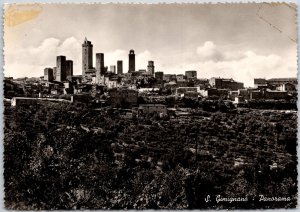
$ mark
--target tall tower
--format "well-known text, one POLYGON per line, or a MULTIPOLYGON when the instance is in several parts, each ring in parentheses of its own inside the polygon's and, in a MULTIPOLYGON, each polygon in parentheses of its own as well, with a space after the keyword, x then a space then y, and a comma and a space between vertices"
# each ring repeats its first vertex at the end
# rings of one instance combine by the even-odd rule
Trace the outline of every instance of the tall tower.
POLYGON ((68 77, 72 77, 73 75, 73 61, 71 60, 66 60, 66 76, 68 77))
POLYGON ((129 68, 128 72, 131 73, 131 72, 135 72, 135 57, 134 50, 130 50, 129 55, 129 68))
POLYGON ((185 71, 185 75, 188 80, 192 79, 196 79, 197 77, 197 71, 193 70, 189 70, 191 71, 185 71))
POLYGON ((45 68, 44 71, 44 80, 49 82, 53 81, 53 69, 51 68, 45 68))
POLYGON ((53 67, 53 79, 56 80, 56 78, 57 68, 55 67, 53 67))
POLYGON ((103 75, 105 71, 104 68, 104 54, 102 53, 96 53, 96 72, 98 72, 102 75, 103 75))
POLYGON ((118 60, 117 63, 117 74, 123 74, 123 61, 122 60, 118 60))
POLYGON ((150 72, 153 76, 154 74, 154 70, 155 66, 154 65, 154 61, 148 61, 147 71, 150 72))
POLYGON ((89 42, 86 37, 82 46, 82 75, 85 76, 86 71, 93 68, 93 46, 90 40, 89 42))
POLYGON ((56 74, 56 81, 65 81, 66 79, 66 71, 67 73, 66 67, 67 69, 66 64, 66 57, 64 56, 57 56, 56 74))

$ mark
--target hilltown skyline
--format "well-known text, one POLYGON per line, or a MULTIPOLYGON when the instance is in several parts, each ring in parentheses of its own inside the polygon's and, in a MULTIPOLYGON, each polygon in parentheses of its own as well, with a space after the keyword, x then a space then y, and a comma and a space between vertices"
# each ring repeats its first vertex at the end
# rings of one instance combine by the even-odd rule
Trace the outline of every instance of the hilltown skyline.
MULTIPOLYGON (((134 51, 134 49, 130 49, 126 54, 127 54, 125 59, 123 55, 121 57, 124 59, 115 61, 115 63, 109 64, 106 63, 107 59, 107 54, 105 53, 100 53, 105 55, 104 60, 105 66, 108 71, 110 71, 111 67, 112 66, 117 67, 117 62, 122 60, 123 66, 122 64, 123 73, 129 73, 128 67, 128 63, 129 59, 128 57, 131 51, 134 51), (123 65, 126 64, 127 64, 127 68, 123 65)), ((247 82, 242 81, 237 78, 220 76, 219 74, 219 76, 203 77, 204 79, 215 78, 230 78, 243 83, 247 86, 244 87, 248 87, 248 86, 247 82)), ((197 73, 197 78, 202 78, 201 76, 199 77, 199 71, 197 70, 183 70, 178 73, 179 72, 173 72, 163 73, 166 74, 176 74, 178 75, 185 74, 185 71, 196 71, 197 73)), ((144 60, 147 61, 147 64, 142 64, 145 65, 141 67, 137 66, 136 66, 135 70, 136 72, 140 70, 147 70, 147 66, 149 61, 151 61, 152 60, 147 60, 146 55, 148 54, 145 54, 145 56, 144 60)), ((93 52, 92 57, 92 64, 94 69, 97 65, 96 64, 97 57, 95 55, 99 53, 93 52)), ((79 76, 83 74, 81 68, 80 72, 75 70, 73 74, 74 76, 79 75, 79 76)), ((53 67, 49 65, 44 67, 44 68, 41 72, 40 76, 31 76, 34 77, 41 77, 45 68, 49 68, 53 67)), ((56 58, 61 56, 66 57, 68 57, 67 55, 57 55, 54 59, 54 64, 57 64, 56 63, 56 58)), ((139 61, 140 54, 137 54, 136 60, 139 61)), ((204 45, 213 45, 210 41, 204 45)), ((87 41, 87 37, 86 36, 83 42, 87 41)), ((156 69, 155 72, 160 72, 162 71, 156 69)), ((70 58, 68 58, 69 60, 70 61, 75 62, 70 58)), ((255 77, 251 80, 252 83, 255 78, 255 77)), ((81 65, 83 63, 82 59, 81 61, 81 65)), ((262 78, 266 79, 266 77, 261 77, 262 78)), ((252 52, 248 52, 249 55, 252 52)), ((25 76, 23 77, 28 77, 29 76, 25 76)), ((268 77, 271 78, 275 78, 273 77, 268 77)), ((81 52, 83 51, 81 48, 81 52)), ((108 61, 112 61, 110 60, 108 59, 108 61)), ((22 77, 18 77, 21 78, 23 78, 22 77)), ((257 78, 261 78, 259 77, 257 77, 257 78)), ((110 54, 109 52, 108 55, 110 54)), ((54 67, 55 65, 52 66, 54 67)))
MULTIPOLYGON (((152 6, 146 7, 138 6, 122 5, 124 12, 118 17, 114 16, 114 11, 121 9, 107 5, 96 5, 97 9, 102 11, 110 17, 96 24, 88 15, 85 19, 80 16, 76 19, 83 30, 79 33, 75 31, 73 21, 68 18, 60 20, 61 24, 57 25, 58 29, 45 34, 43 29, 46 25, 50 28, 55 25, 46 14, 54 11, 50 5, 43 5, 36 19, 13 26, 5 25, 5 76, 18 77, 40 77, 44 67, 55 66, 55 56, 60 55, 65 55, 74 62, 74 75, 81 74, 81 46, 84 35, 93 42, 95 47, 94 52, 105 52, 105 61, 108 66, 115 65, 117 60, 124 60, 123 66, 128 68, 127 54, 130 49, 134 49, 136 53, 136 63, 137 69, 145 69, 149 60, 155 61, 156 71, 162 71, 166 74, 182 74, 188 70, 197 70, 199 78, 222 77, 234 79, 245 83, 245 86, 252 86, 253 78, 296 77, 297 72, 296 55, 296 44, 292 41, 295 36, 295 26, 287 25, 283 22, 290 23, 295 11, 284 5, 280 5, 271 8, 266 4, 254 4, 247 8, 251 12, 243 14, 244 18, 251 18, 249 23, 243 19, 245 23, 236 28, 232 25, 222 26, 220 17, 210 21, 211 16, 209 12, 220 11, 218 6, 197 6, 195 10, 186 5, 180 14, 180 8, 173 5, 165 8, 152 6), (262 6, 261 13, 284 31, 280 33, 273 27, 269 28, 267 24, 257 17, 251 17, 262 6), (143 14, 138 10, 133 15, 135 26, 129 23, 123 23, 120 17, 129 17, 133 6, 143 10, 143 14), (156 22, 151 19, 150 12, 157 13, 162 10, 169 11, 167 16, 157 16, 156 22), (281 19, 272 16, 274 12, 285 17, 281 19), (252 28, 255 28, 257 39, 248 39, 254 36, 252 28), (31 33, 29 29, 32 24, 36 24, 31 33), (228 35, 225 39, 220 37, 220 33, 228 35), (94 31, 87 30, 92 26, 96 27, 94 31), (7 38, 11 33, 16 33, 14 37, 7 38), (184 26, 184 21, 190 21, 188 26, 184 26), (72 31, 62 30, 61 25, 72 31), (212 23, 218 26, 217 32, 213 33, 216 29, 212 23), (233 28, 237 33, 230 34, 233 28), (141 13, 145 19, 140 21, 141 13), (178 21, 179 17, 183 18, 183 21, 178 21), (201 21, 195 17, 202 17, 201 21), (178 31, 178 24, 182 28, 178 31), (201 27, 196 28, 200 23, 201 27), (118 28, 122 24, 126 25, 118 28), (147 34, 152 33, 152 37, 147 34), (124 29, 127 25, 128 29, 124 29), (130 29, 133 33, 129 33, 130 29)), ((228 19, 239 17, 246 8, 241 5, 236 5, 232 8, 226 8, 233 13, 228 19)), ((81 9, 74 5, 64 12, 76 15, 89 9, 83 5, 81 9)), ((101 19, 103 14, 93 8, 90 15, 101 19)), ((57 11, 63 10, 65 6, 55 6, 57 11)), ((40 5, 32 5, 39 12, 40 5)), ((92 58, 95 62, 95 54, 92 58)), ((124 72, 128 72, 125 67, 124 72)))

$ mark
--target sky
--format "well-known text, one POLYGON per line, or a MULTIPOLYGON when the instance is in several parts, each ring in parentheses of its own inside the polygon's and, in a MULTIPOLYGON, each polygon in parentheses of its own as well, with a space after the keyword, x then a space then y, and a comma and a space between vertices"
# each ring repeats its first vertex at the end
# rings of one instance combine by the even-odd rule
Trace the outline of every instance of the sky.
POLYGON ((252 86, 254 78, 297 77, 297 51, 296 6, 292 4, 278 3, 225 4, 94 4, 17 4, 6 5, 4 13, 4 75, 14 77, 38 77, 43 75, 44 67, 56 67, 56 56, 63 55, 74 61, 74 74, 82 74, 82 45, 85 37, 93 43, 93 62, 95 67, 95 53, 105 53, 105 66, 116 65, 117 60, 123 60, 123 71, 128 72, 128 54, 130 49, 134 49, 136 56, 136 69, 146 69, 149 60, 154 60, 155 70, 167 73, 181 74, 188 70, 197 70, 198 78, 224 77, 243 82, 247 86, 252 86))

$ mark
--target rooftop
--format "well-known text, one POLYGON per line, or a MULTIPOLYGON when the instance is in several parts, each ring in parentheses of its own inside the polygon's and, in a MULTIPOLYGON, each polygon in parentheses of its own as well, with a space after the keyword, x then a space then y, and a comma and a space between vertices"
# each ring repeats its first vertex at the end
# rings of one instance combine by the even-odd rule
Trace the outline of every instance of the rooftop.
POLYGON ((295 78, 273 78, 267 80, 269 81, 297 81, 297 80, 296 76, 295 78))

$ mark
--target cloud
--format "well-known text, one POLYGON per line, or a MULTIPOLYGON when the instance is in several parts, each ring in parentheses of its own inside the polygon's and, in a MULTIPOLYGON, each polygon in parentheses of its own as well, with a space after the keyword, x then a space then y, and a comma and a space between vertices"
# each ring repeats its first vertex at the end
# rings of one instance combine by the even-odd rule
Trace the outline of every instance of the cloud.
POLYGON ((297 77, 297 69, 296 58, 292 55, 288 55, 284 58, 275 54, 269 54, 267 55, 259 54, 253 51, 247 51, 243 52, 229 49, 220 52, 221 47, 216 46, 213 42, 207 41, 203 45, 196 48, 196 54, 197 61, 178 64, 175 65, 166 69, 166 73, 174 73, 174 70, 178 70, 182 73, 186 70, 198 70, 198 77, 203 78, 220 77, 229 78, 233 78, 238 81, 244 82, 245 86, 253 86, 253 79, 256 78, 293 77, 297 77))
POLYGON ((223 59, 223 55, 222 54, 218 49, 214 43, 210 41, 206 41, 203 46, 201 46, 197 47, 197 50, 196 50, 199 57, 199 60, 204 61, 210 60, 215 61, 219 61, 223 59))
POLYGON ((105 53, 104 51, 104 54, 105 66, 108 66, 108 69, 110 65, 117 65, 117 61, 120 60, 124 61, 123 62, 123 72, 126 72, 127 62, 125 65, 125 63, 127 59, 127 55, 128 53, 124 50, 119 49, 105 53))
POLYGON ((211 41, 207 41, 202 45, 197 47, 196 51, 198 56, 198 60, 201 61, 215 61, 215 62, 227 60, 235 60, 244 58, 246 56, 244 52, 238 51, 225 51, 216 45, 211 41))
POLYGON ((62 43, 59 39, 53 38, 48 38, 43 41, 38 47, 30 46, 26 48, 14 49, 6 49, 4 53, 5 61, 4 72, 5 70, 5 75, 10 75, 15 77, 32 76, 39 76, 43 75, 43 69, 47 67, 52 67, 56 66, 56 56, 61 55, 65 55, 68 59, 73 60, 75 69, 73 70, 78 72, 78 67, 81 66, 80 57, 81 59, 81 44, 73 37, 65 39, 62 43))

